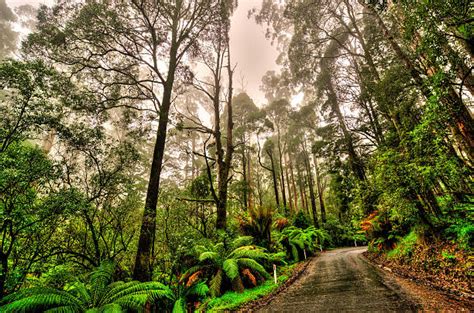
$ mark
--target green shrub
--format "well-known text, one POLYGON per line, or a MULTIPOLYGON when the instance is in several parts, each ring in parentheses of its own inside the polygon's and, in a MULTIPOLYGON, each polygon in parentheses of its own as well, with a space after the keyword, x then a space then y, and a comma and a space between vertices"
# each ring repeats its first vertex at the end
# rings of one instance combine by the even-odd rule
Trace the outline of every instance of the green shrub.
POLYGON ((409 258, 411 255, 415 246, 417 243, 419 238, 418 233, 414 230, 411 231, 411 232, 404 237, 396 244, 395 248, 388 252, 387 255, 390 258, 409 258))
POLYGON ((158 282, 149 282, 141 283, 137 281, 125 282, 119 281, 113 283, 112 278, 115 268, 112 263, 104 263, 91 273, 88 282, 82 282, 78 281, 73 284, 61 289, 46 286, 22 289, 17 292, 7 296, 2 299, 0 310, 2 312, 43 312, 47 311, 54 312, 84 312, 88 311, 105 312, 120 312, 128 310, 137 311, 141 311, 147 303, 151 303, 166 298, 171 298, 172 294, 168 287, 158 282))

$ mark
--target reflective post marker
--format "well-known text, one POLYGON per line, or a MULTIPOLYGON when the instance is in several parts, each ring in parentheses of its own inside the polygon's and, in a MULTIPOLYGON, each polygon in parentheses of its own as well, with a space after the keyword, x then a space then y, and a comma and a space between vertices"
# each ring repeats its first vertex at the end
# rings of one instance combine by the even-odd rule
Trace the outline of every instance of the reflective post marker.
POLYGON ((274 280, 275 284, 277 284, 277 277, 276 266, 277 265, 273 264, 273 268, 274 280))

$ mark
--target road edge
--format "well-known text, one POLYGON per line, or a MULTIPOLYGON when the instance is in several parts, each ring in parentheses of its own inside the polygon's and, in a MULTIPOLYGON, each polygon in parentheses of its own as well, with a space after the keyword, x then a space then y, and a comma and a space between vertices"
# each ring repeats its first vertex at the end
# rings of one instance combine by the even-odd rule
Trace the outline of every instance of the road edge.
POLYGON ((455 293, 447 291, 434 285, 429 283, 429 282, 414 276, 411 276, 403 272, 399 272, 396 268, 392 269, 387 267, 383 264, 379 263, 367 256, 368 251, 361 255, 366 262, 381 272, 386 276, 394 280, 395 284, 399 285, 403 293, 409 297, 417 306, 420 306, 422 311, 430 311, 434 309, 440 309, 445 312, 445 309, 441 303, 439 307, 433 307, 413 290, 416 289, 421 293, 430 293, 435 294, 448 305, 453 306, 459 306, 459 311, 470 311, 474 304, 473 300, 469 298, 464 298, 455 293))
POLYGON ((268 305, 280 294, 285 291, 305 273, 310 263, 314 261, 318 258, 320 254, 311 257, 297 265, 293 272, 288 280, 271 293, 260 298, 254 300, 245 304, 241 307, 231 312, 253 312, 268 305))

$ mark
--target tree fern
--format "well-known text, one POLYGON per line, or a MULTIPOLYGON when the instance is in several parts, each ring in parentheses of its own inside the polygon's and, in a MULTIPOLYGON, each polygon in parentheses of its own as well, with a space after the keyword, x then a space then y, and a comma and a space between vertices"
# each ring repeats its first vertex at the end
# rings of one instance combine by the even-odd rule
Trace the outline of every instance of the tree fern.
POLYGON ((230 286, 237 291, 243 290, 242 276, 243 277, 242 271, 247 269, 259 277, 267 277, 268 275, 260 262, 269 259, 270 255, 263 248, 252 245, 252 237, 248 236, 242 236, 236 238, 226 245, 222 243, 212 244, 206 247, 201 245, 195 249, 198 254, 199 266, 193 268, 187 271, 185 275, 189 280, 194 272, 201 271, 206 274, 210 279, 209 283, 210 291, 213 296, 217 296, 221 294, 225 285, 230 286))
POLYGON ((280 234, 278 241, 280 243, 287 249, 287 254, 291 256, 294 261, 299 261, 300 257, 303 253, 304 250, 308 253, 312 253, 317 246, 323 246, 326 242, 330 241, 330 237, 325 230, 315 228, 313 225, 305 229, 302 229, 294 226, 290 226, 285 228, 280 234))
POLYGON ((1 312, 43 312, 66 313, 86 312, 90 313, 95 312, 123 312, 128 310, 137 311, 142 311, 147 303, 155 302, 161 299, 172 299, 173 295, 170 289, 166 286, 157 282, 148 282, 142 283, 134 281, 125 283, 123 282, 112 282, 114 267, 112 264, 104 264, 90 274, 88 283, 78 282, 66 287, 62 290, 48 287, 37 287, 21 290, 13 294, 6 296, 2 301, 3 306, 0 309, 1 312))

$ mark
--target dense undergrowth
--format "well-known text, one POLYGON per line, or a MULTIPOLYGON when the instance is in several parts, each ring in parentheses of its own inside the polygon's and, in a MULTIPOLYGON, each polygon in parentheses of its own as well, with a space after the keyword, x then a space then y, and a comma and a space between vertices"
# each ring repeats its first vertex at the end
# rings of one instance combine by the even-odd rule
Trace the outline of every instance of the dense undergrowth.
POLYGON ((326 247, 353 246, 369 243, 372 253, 426 279, 472 293, 474 220, 474 124, 472 120, 474 40, 471 1, 435 0, 364 1, 360 0, 315 0, 255 1, 262 5, 249 13, 257 24, 265 24, 267 36, 278 42, 278 68, 263 75, 259 104, 245 91, 245 73, 234 66, 231 26, 239 1, 222 0, 138 1, 59 1, 52 7, 10 9, 5 0, 0 0, 0 31, 13 39, 6 45, 0 44, 0 303, 2 312, 102 312, 141 311, 176 312, 191 311, 203 306, 211 310, 231 308, 273 289, 271 278, 274 263, 280 269, 296 263, 326 247), (14 29, 30 28, 31 33, 20 36, 14 29))
POLYGON ((435 220, 432 228, 422 224, 413 226, 405 235, 392 229, 387 233, 383 233, 384 226, 375 213, 363 222, 363 226, 372 237, 369 248, 375 258, 391 267, 398 268, 404 275, 416 277, 442 289, 469 294, 473 293, 474 263, 474 207, 466 205, 453 204, 447 197, 437 199, 445 215, 435 220))
POLYGON ((2 312, 31 312, 42 311, 81 312, 90 310, 102 312, 130 310, 139 311, 148 306, 150 310, 158 312, 218 311, 235 309, 250 301, 271 293, 289 278, 296 264, 331 244, 331 238, 325 230, 315 228, 302 216, 298 216, 292 221, 283 221, 281 217, 273 224, 272 239, 265 247, 255 245, 253 237, 235 233, 217 233, 215 240, 203 239, 192 243, 193 248, 181 257, 180 273, 170 275, 164 272, 155 271, 155 280, 151 282, 132 281, 119 265, 106 261, 93 271, 76 276, 72 267, 58 266, 36 278, 29 276, 22 289, 1 299, 2 312), (273 266, 277 267, 277 285, 273 279, 273 266), (302 229, 294 224, 308 227, 302 229), (120 276, 124 277, 123 281, 117 280, 120 276))

